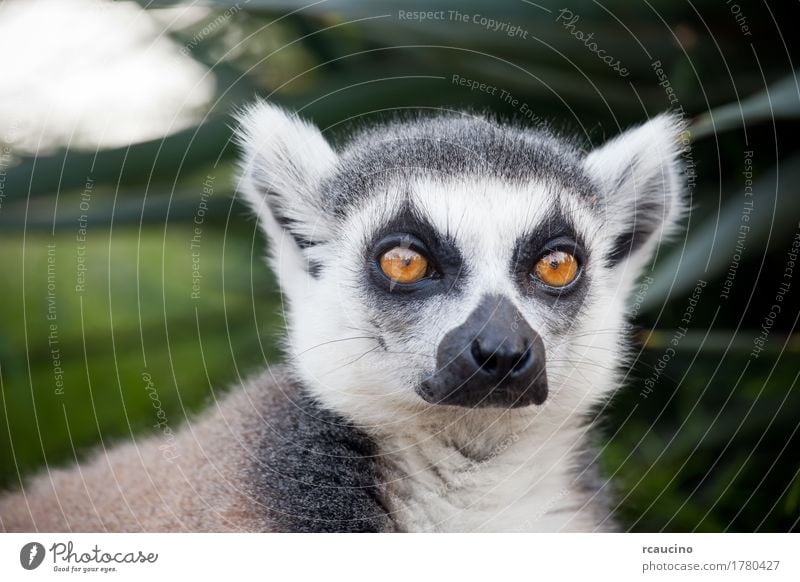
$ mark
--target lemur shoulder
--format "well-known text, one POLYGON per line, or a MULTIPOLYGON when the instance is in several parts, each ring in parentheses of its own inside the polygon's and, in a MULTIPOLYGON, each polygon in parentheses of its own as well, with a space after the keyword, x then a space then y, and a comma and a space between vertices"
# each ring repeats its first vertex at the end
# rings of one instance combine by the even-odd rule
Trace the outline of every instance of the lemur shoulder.
POLYGON ((159 437, 153 436, 113 447, 70 469, 47 469, 18 491, 0 497, 0 528, 10 531, 589 531, 615 529, 606 482, 599 474, 592 439, 592 412, 618 389, 627 357, 625 307, 637 279, 662 240, 677 226, 685 209, 680 166, 682 124, 675 116, 661 115, 588 152, 569 139, 466 112, 404 118, 356 134, 347 145, 335 150, 315 126, 277 107, 260 101, 240 113, 238 137, 243 152, 239 189, 269 238, 269 258, 287 301, 286 364, 270 368, 234 390, 180 430, 168 456, 159 437))

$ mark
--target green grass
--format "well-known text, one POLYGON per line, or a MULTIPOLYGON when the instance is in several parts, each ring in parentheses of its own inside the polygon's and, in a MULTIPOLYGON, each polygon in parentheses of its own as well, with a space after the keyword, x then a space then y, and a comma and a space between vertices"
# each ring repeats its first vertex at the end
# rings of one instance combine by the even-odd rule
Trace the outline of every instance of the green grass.
POLYGON ((210 399, 212 392, 223 388, 277 356, 276 340, 282 327, 279 294, 261 259, 261 241, 253 253, 249 233, 232 237, 220 229, 204 228, 200 251, 202 280, 198 298, 192 299, 191 226, 169 227, 165 236, 155 227, 140 234, 136 229, 115 230, 110 240, 108 229, 90 228, 86 250, 87 277, 84 292, 76 292, 77 245, 74 234, 33 234, 24 241, 18 236, 0 238, 0 263, 6 266, 0 285, 0 318, 4 323, 0 338, 3 413, 0 417, 0 483, 14 485, 18 475, 43 464, 58 465, 74 458, 73 446, 79 454, 99 442, 124 438, 137 431, 152 431, 157 419, 142 374, 149 373, 171 426, 176 425, 210 399), (54 284, 55 319, 48 319, 48 258, 56 262, 49 275, 54 284), (53 352, 57 347, 64 381, 62 390, 56 385, 53 352), (47 343, 51 334, 58 343, 47 343), (53 335, 50 324, 58 326, 53 335))
POLYGON ((209 402, 211 395, 279 356, 275 345, 282 328, 279 294, 260 257, 261 241, 253 245, 253 223, 239 220, 237 206, 225 230, 235 149, 230 142, 230 108, 260 95, 301 111, 338 139, 352 124, 383 119, 394 109, 441 107, 487 109, 522 122, 519 107, 451 83, 453 73, 499 86, 568 131, 584 126, 594 144, 671 105, 651 66, 660 60, 688 118, 695 117, 693 157, 699 171, 687 239, 664 249, 639 324, 659 331, 641 357, 629 382, 603 413, 603 465, 618 490, 620 522, 634 530, 787 531, 800 524, 800 469, 798 465, 798 346, 781 353, 782 339, 796 332, 796 306, 777 320, 768 348, 736 384, 786 261, 787 242, 796 230, 800 105, 784 38, 775 25, 796 21, 793 3, 739 2, 753 32, 754 51, 748 50, 729 9, 718 1, 633 3, 577 0, 569 7, 610 53, 622 57, 632 74, 623 80, 554 20, 561 4, 549 3, 550 15, 527 3, 458 2, 458 8, 520 24, 532 34, 525 42, 466 23, 414 23, 393 18, 362 19, 408 7, 390 1, 322 3, 287 17, 283 9, 298 3, 252 0, 199 43, 191 40, 235 0, 216 0, 216 11, 170 36, 203 65, 214 68, 220 102, 197 126, 164 138, 96 152, 71 149, 21 154, 4 173, 0 228, 0 378, 3 410, 0 414, 0 485, 14 486, 20 474, 70 461, 98 444, 154 431, 155 413, 142 374, 148 372, 172 427, 209 402), (684 310, 687 290, 700 278, 710 281, 691 330, 653 395, 642 400, 637 387, 662 353, 684 310), (743 201, 743 151, 754 150, 756 211, 731 297, 723 303, 716 297, 731 262, 743 201), (216 191, 202 241, 200 298, 191 299, 191 238, 198 191, 207 176, 214 176, 216 191), (78 198, 88 175, 96 182, 89 216, 88 277, 84 293, 75 293, 78 198), (56 324, 65 382, 62 394, 56 393, 48 333, 47 244, 55 243, 56 324))

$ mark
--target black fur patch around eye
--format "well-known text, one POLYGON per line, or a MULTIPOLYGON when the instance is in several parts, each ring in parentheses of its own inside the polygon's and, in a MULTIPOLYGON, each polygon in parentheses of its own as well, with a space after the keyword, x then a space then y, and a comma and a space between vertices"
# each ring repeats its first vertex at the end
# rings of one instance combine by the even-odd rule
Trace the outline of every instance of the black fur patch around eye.
POLYGON ((572 224, 560 211, 554 210, 551 215, 532 231, 518 240, 513 253, 510 270, 525 296, 547 305, 561 317, 573 317, 578 314, 585 298, 589 283, 587 267, 589 257, 581 238, 572 224), (538 282, 532 274, 535 263, 549 250, 563 250, 575 256, 580 266, 579 276, 573 283, 561 290, 552 289, 538 282))
POLYGON ((373 295, 380 301, 395 302, 418 301, 440 293, 458 292, 465 268, 463 258, 454 241, 447 233, 439 233, 421 213, 408 203, 372 237, 366 246, 364 259, 366 278, 373 295), (435 273, 434 277, 409 285, 394 284, 381 272, 378 263, 381 246, 381 241, 397 236, 398 243, 402 244, 403 235, 410 235, 424 248, 414 248, 428 259, 435 273))

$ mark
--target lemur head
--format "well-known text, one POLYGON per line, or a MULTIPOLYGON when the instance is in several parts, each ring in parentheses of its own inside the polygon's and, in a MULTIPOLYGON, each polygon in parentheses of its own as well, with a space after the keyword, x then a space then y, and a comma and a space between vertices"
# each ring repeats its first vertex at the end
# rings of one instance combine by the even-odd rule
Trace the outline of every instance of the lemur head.
POLYGON ((410 416, 433 407, 462 415, 500 413, 535 414, 547 407, 561 414, 584 413, 614 388, 624 348, 626 302, 642 269, 684 210, 680 184, 681 124, 675 117, 663 114, 586 154, 570 141, 546 132, 507 125, 473 114, 446 114, 395 121, 356 135, 344 149, 334 150, 316 127, 274 106, 260 102, 240 114, 239 140, 244 152, 239 189, 254 210, 270 241, 270 258, 288 302, 288 356, 294 369, 321 402, 363 425, 402 423, 410 416))

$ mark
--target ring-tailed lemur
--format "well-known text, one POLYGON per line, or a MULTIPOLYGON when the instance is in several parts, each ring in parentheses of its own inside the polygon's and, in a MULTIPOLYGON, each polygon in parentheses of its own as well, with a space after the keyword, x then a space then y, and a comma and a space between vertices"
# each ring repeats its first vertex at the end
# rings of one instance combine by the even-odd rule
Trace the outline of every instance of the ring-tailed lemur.
POLYGON ((337 152, 314 126, 270 104, 259 103, 242 112, 238 137, 244 152, 240 189, 269 237, 271 262, 288 302, 287 363, 251 380, 180 431, 167 456, 156 437, 118 446, 71 470, 47 470, 22 491, 0 500, 0 517, 5 530, 418 531, 589 531, 613 528, 587 431, 589 413, 617 387, 625 354, 626 304, 636 279, 665 234, 675 226, 684 210, 679 163, 681 122, 664 114, 588 153, 549 132, 503 124, 483 116, 451 113, 402 120, 361 132, 337 152))

